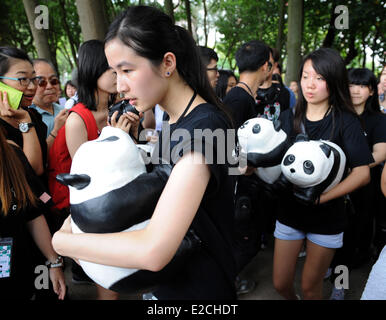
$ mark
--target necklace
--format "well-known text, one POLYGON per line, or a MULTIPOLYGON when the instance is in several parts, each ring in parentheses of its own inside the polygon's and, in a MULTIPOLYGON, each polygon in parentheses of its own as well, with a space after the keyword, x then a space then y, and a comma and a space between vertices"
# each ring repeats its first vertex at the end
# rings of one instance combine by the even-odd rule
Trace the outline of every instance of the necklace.
POLYGON ((251 89, 245 82, 239 81, 239 84, 241 84, 245 85, 249 92, 252 97, 254 97, 254 95, 251 89))

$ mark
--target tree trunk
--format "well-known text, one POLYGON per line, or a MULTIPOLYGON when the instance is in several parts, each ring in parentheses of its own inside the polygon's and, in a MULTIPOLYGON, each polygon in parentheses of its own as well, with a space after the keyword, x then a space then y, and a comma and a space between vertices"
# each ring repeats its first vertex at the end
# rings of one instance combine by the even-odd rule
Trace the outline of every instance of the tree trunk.
POLYGON ((172 20, 173 24, 175 23, 174 13, 174 9, 173 2, 172 0, 165 0, 164 2, 165 12, 168 16, 169 15, 172 20))
POLYGON ((363 54, 362 52, 363 55, 362 68, 366 68, 366 45, 367 47, 365 40, 365 34, 362 34, 362 44, 363 52, 362 50, 363 54))
POLYGON ((358 51, 355 46, 355 34, 356 33, 352 32, 349 37, 349 50, 344 60, 345 64, 346 65, 347 65, 358 55, 358 51))
POLYGON ((48 39, 44 28, 39 29, 36 27, 35 20, 37 19, 37 15, 35 15, 35 9, 37 6, 36 0, 23 0, 24 7, 28 20, 33 37, 35 43, 35 47, 39 58, 43 58, 52 61, 52 59, 48 42, 48 39))
POLYGON ((192 30, 192 26, 191 11, 190 2, 189 0, 185 0, 185 8, 186 12, 187 22, 188 31, 192 34, 193 34, 192 30))
POLYGON ((76 4, 83 37, 84 41, 95 39, 103 41, 108 28, 107 23, 106 17, 105 6, 102 0, 76 0, 76 4))
POLYGON ((289 86, 290 81, 297 80, 298 76, 298 71, 300 66, 301 60, 301 50, 303 15, 303 0, 289 0, 288 7, 288 25, 287 46, 287 50, 288 56, 287 61, 287 65, 285 77, 285 83, 289 86))
POLYGON ((208 35, 207 20, 207 13, 208 15, 207 9, 206 0, 203 0, 204 14, 204 32, 205 42, 204 46, 207 46, 208 39, 208 35))
POLYGON ((75 43, 75 40, 70 30, 69 26, 67 22, 67 16, 65 6, 65 0, 59 0, 59 5, 61 9, 61 15, 63 27, 67 35, 69 42, 69 44, 72 55, 73 60, 77 66, 77 52, 79 44, 80 43, 75 43))
POLYGON ((333 0, 331 6, 330 17, 329 28, 325 38, 323 42, 322 47, 332 47, 335 37, 336 33, 335 22, 335 12, 336 2, 337 1, 333 0))
POLYGON ((278 29, 278 33, 276 41, 276 49, 279 53, 280 57, 279 62, 281 62, 281 53, 283 45, 284 24, 285 6, 285 2, 284 0, 280 0, 279 9, 279 14, 278 29))

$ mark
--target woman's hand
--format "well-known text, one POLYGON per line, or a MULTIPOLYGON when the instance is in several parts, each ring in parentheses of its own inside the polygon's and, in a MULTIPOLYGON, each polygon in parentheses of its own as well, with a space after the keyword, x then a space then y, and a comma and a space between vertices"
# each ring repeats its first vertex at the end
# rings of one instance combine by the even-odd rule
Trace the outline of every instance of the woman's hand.
POLYGON ((59 130, 65 123, 68 117, 69 113, 67 109, 62 109, 57 115, 54 120, 54 127, 51 133, 55 136, 56 136, 59 130))
POLYGON ((142 112, 138 115, 132 112, 123 113, 119 118, 118 122, 116 121, 116 117, 119 111, 115 111, 117 112, 114 112, 111 118, 111 126, 114 127, 119 128, 127 133, 131 133, 137 140, 138 138, 138 129, 140 120, 143 116, 142 112))
POLYGON ((65 278, 64 275, 62 268, 58 267, 56 268, 50 268, 49 271, 50 279, 52 283, 54 292, 58 295, 58 300, 63 300, 65 296, 66 292, 65 278))
POLYGON ((71 216, 69 216, 64 222, 61 228, 56 232, 52 238, 52 245, 54 249, 57 253, 61 255, 70 257, 72 259, 79 265, 79 261, 75 258, 70 256, 63 251, 63 249, 62 244, 66 242, 65 238, 62 237, 66 235, 67 234, 72 234, 71 220, 71 216))
POLYGON ((21 108, 15 110, 10 107, 8 100, 8 96, 6 91, 2 92, 0 92, 1 93, 0 104, 0 116, 2 117, 6 117, 13 118, 20 122, 31 122, 31 118, 28 112, 25 110, 21 108))
POLYGON ((52 245, 54 249, 57 253, 61 255, 65 255, 65 254, 62 250, 62 243, 65 241, 62 236, 68 234, 72 234, 71 221, 71 216, 69 216, 64 222, 61 228, 53 235, 52 240, 52 245))

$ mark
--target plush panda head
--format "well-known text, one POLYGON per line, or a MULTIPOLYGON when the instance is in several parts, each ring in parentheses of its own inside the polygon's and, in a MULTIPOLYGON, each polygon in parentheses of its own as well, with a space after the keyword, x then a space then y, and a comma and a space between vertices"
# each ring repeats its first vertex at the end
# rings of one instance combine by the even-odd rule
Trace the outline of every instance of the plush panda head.
POLYGON ((237 131, 238 141, 241 154, 246 154, 248 163, 255 167, 268 167, 279 164, 285 148, 287 140, 287 135, 280 127, 281 124, 279 120, 273 122, 264 118, 253 118, 246 121, 237 131))
POLYGON ((284 176, 293 184, 299 188, 309 188, 316 187, 321 193, 328 191, 340 182, 344 172, 346 161, 345 155, 339 146, 329 141, 319 140, 309 140, 306 135, 299 135, 294 143, 287 151, 281 163, 281 169, 284 176))
POLYGON ((70 204, 77 204, 102 195, 110 191, 121 187, 133 180, 139 175, 147 171, 142 157, 136 145, 132 140, 130 136, 120 129, 108 126, 102 129, 102 131, 98 139, 86 142, 79 147, 72 161, 71 170, 71 175, 87 175, 91 178, 89 183, 81 189, 77 188, 70 185, 70 204))
POLYGON ((265 182, 271 184, 278 178, 281 172, 280 167, 280 163, 287 147, 287 135, 280 127, 281 124, 279 120, 271 121, 265 118, 253 118, 248 120, 239 128, 237 132, 239 148, 239 153, 241 157, 246 157, 248 165, 258 168, 256 172, 257 176, 265 182))

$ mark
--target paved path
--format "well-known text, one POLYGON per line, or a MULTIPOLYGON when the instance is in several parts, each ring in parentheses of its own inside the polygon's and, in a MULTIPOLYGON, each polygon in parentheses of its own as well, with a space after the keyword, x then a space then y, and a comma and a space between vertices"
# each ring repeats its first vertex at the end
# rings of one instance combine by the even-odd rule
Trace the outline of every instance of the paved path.
MULTIPOLYGON (((242 272, 243 277, 251 278, 255 280, 257 285, 254 291, 248 294, 243 295, 238 298, 241 300, 282 300, 282 297, 277 293, 273 287, 272 282, 273 243, 272 237, 268 243, 268 247, 265 251, 260 251, 247 267, 242 272)), ((345 300, 359 300, 361 296, 369 274, 373 264, 369 263, 364 266, 354 270, 350 273, 349 284, 350 288, 346 291, 345 300)), ((96 289, 94 285, 80 284, 75 285, 71 283, 71 275, 70 268, 66 268, 66 278, 69 289, 70 299, 75 300, 92 300, 96 299, 96 289)), ((300 294, 300 283, 301 271, 306 258, 299 258, 298 262, 295 287, 296 292, 300 294)), ((324 298, 328 299, 332 289, 332 284, 328 281, 324 281, 324 298)), ((133 295, 121 295, 120 300, 137 300, 141 297, 133 295)))

